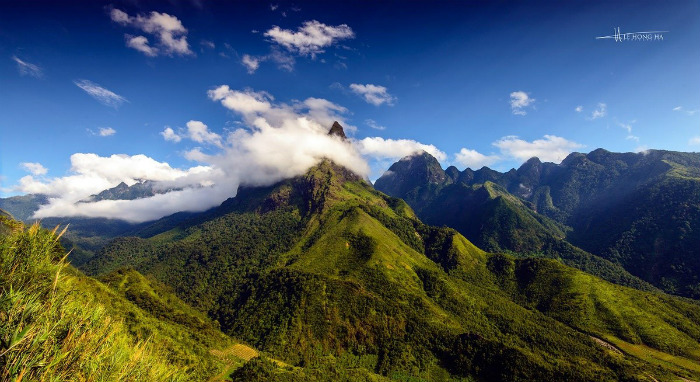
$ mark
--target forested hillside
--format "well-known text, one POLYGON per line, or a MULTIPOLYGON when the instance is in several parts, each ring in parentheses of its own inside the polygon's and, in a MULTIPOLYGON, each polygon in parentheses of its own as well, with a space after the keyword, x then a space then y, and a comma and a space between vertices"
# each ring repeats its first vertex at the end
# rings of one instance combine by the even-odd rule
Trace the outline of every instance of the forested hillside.
MULTIPOLYGON (((696 378, 700 370, 692 360, 700 354, 700 306, 677 298, 614 285, 550 259, 519 259, 506 255, 493 255, 479 249, 453 229, 432 227, 421 223, 403 201, 383 195, 355 175, 326 161, 302 176, 265 188, 247 189, 203 217, 181 221, 173 228, 146 238, 116 239, 83 268, 91 274, 109 273, 127 263, 172 287, 181 298, 216 319, 225 333, 245 341, 300 369, 295 378, 325 380, 317 375, 338 375, 339 380, 371 380, 377 374, 393 379, 444 380, 466 378, 489 380, 627 380, 696 378)), ((257 380, 280 378, 288 372, 263 360, 237 370, 233 378, 257 380)))
POLYGON ((376 183, 377 189, 393 196, 404 198, 428 224, 452 226, 484 249, 560 257, 571 265, 618 283, 641 286, 639 282, 626 281, 614 275, 626 275, 626 271, 670 293, 697 298, 700 270, 700 154, 652 150, 644 153, 613 153, 599 149, 588 154, 572 153, 561 164, 543 163, 536 158, 529 160, 517 170, 501 173, 485 168, 475 171, 468 169, 460 172, 452 166, 444 172, 435 158, 426 153, 405 158, 395 164, 376 183), (601 261, 590 253, 612 262, 601 261))

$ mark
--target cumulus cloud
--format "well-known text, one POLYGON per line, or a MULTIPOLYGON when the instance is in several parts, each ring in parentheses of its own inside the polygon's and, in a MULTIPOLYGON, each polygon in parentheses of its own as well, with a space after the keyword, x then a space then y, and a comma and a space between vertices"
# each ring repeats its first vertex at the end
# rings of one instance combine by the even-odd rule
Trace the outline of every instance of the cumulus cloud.
POLYGON ((130 26, 152 35, 157 39, 157 46, 151 45, 147 37, 143 36, 132 36, 125 33, 126 45, 151 57, 163 54, 172 56, 173 54, 182 55, 190 55, 194 54, 190 49, 187 39, 187 35, 188 31, 177 17, 164 13, 152 12, 148 15, 142 15, 130 16, 125 12, 115 8, 111 10, 110 15, 112 21, 124 26, 130 26))
POLYGON ((189 138, 194 141, 199 143, 203 143, 210 144, 221 147, 222 145, 221 140, 221 136, 208 130, 208 126, 200 121, 191 120, 186 124, 189 138))
POLYGON ((376 106, 379 106, 386 103, 386 104, 392 106, 396 98, 389 94, 386 87, 377 85, 369 84, 364 85, 360 84, 352 84, 349 86, 351 91, 360 96, 367 102, 376 106))
POLYGON ((527 113, 525 109, 532 106, 536 100, 530 97, 527 92, 521 91, 515 91, 510 94, 510 103, 513 114, 525 116, 527 113))
POLYGON ((241 63, 246 67, 249 74, 253 74, 258 68, 260 64, 260 58, 254 57, 247 54, 244 54, 242 58, 241 63))
POLYGON ((444 161, 447 157, 445 153, 433 145, 424 144, 413 140, 403 139, 393 140, 395 139, 385 139, 381 137, 368 137, 356 142, 356 145, 361 154, 378 159, 397 159, 424 151, 430 154, 440 161, 444 161))
POLYGON ((575 111, 580 113, 581 112, 583 111, 583 106, 580 105, 576 107, 575 110, 575 111))
POLYGON ((474 169, 478 169, 485 166, 489 166, 500 161, 502 159, 496 155, 485 155, 475 150, 463 148, 459 152, 455 154, 455 162, 461 165, 466 168, 467 167, 474 169))
POLYGON ((690 138, 688 142, 689 145, 700 145, 700 136, 695 136, 691 138, 690 138))
POLYGON ((345 24, 337 26, 329 26, 318 21, 313 20, 304 22, 296 31, 289 30, 274 26, 263 34, 270 39, 270 41, 283 47, 295 54, 314 57, 318 54, 323 53, 324 49, 343 39, 355 38, 355 35, 351 28, 345 24))
POLYGON ((171 127, 167 127, 160 133, 166 141, 170 141, 176 143, 181 141, 182 137, 176 133, 175 132, 171 127))
POLYGON ((593 120, 604 117, 607 115, 607 105, 604 103, 598 103, 597 108, 598 109, 594 110, 589 118, 591 120, 593 120))
POLYGON ((82 79, 74 81, 73 83, 99 102, 105 105, 116 109, 123 103, 128 101, 127 99, 89 80, 82 79))
POLYGON ((33 175, 38 176, 47 174, 48 170, 48 169, 43 166, 42 164, 33 162, 24 162, 19 165, 26 171, 27 171, 33 175))
POLYGON ((11 56, 12 60, 17 64, 17 68, 21 76, 26 76, 24 75, 30 76, 36 78, 41 78, 43 75, 43 70, 39 66, 20 59, 16 56, 11 56))
POLYGON ((378 130, 385 130, 386 128, 385 126, 381 125, 380 125, 375 121, 372 119, 366 119, 365 122, 365 124, 373 129, 378 130))
POLYGON ((150 45, 148 39, 144 36, 134 36, 126 34, 125 36, 126 42, 127 47, 129 47, 141 52, 148 56, 153 57, 158 56, 158 50, 150 45))
POLYGON ((576 149, 583 147, 582 145, 564 138, 552 135, 545 135, 543 139, 540 139, 530 142, 520 139, 516 136, 507 136, 493 143, 494 146, 500 149, 503 155, 523 161, 525 161, 533 157, 538 157, 541 161, 558 163, 562 161, 565 157, 576 149))

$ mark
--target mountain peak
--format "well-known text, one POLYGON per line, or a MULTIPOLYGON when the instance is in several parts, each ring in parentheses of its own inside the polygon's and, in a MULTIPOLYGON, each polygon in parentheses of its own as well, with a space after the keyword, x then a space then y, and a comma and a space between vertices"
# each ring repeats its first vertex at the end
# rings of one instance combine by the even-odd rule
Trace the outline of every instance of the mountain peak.
POLYGON ((445 183, 447 176, 437 159, 427 152, 423 151, 422 152, 407 156, 395 163, 376 181, 375 186, 376 189, 391 195, 403 195, 413 189, 425 183, 434 184, 441 184, 445 183))
POLYGON ((328 135, 333 136, 337 136, 341 138, 343 140, 347 140, 347 137, 342 126, 336 121, 334 121, 334 122, 330 129, 328 133, 328 135))

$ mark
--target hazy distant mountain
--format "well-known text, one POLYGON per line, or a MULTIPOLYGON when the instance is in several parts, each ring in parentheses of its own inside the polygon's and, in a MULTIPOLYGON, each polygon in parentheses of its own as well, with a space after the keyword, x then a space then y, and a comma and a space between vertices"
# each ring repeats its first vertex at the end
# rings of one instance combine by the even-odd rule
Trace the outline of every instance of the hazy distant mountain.
POLYGON ((11 214, 16 219, 22 221, 30 220, 34 212, 38 210, 40 205, 48 203, 48 197, 41 194, 28 194, 26 195, 9 197, 7 198, 0 198, 0 207, 11 214))
POLYGON ((426 153, 406 158, 394 164, 374 185, 377 189, 405 199, 427 223, 451 225, 479 245, 492 250, 541 251, 544 237, 563 237, 576 246, 620 264, 633 274, 667 291, 696 298, 700 297, 700 154, 650 150, 644 153, 613 153, 599 149, 588 154, 572 153, 561 164, 543 163, 536 158, 530 159, 518 169, 502 173, 485 168, 475 171, 468 169, 461 172, 452 167, 443 172, 437 161, 426 153), (518 198, 509 198, 504 193, 498 211, 511 211, 499 219, 484 201, 475 196, 480 186, 492 182, 491 190, 499 189, 518 198), (433 174, 430 181, 423 174, 427 171, 433 174))

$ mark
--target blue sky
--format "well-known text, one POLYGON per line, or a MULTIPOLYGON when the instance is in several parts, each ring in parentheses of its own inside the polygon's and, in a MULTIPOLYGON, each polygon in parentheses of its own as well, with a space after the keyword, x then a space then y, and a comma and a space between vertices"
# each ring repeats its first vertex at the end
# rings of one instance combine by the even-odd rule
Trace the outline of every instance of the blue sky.
MULTIPOLYGON (((41 191, 75 193, 85 181, 87 191, 122 180, 151 179, 118 167, 163 167, 172 172, 152 179, 171 181, 199 166, 238 176, 240 183, 265 182, 241 175, 233 162, 251 160, 223 155, 236 145, 234 131, 261 132, 257 117, 278 128, 288 119, 303 117, 324 125, 337 118, 347 126, 358 154, 368 167, 359 170, 375 180, 396 158, 425 147, 448 166, 509 170, 533 155, 556 162, 571 151, 589 152, 599 147, 621 152, 655 149, 698 151, 700 138, 700 5, 697 1, 643 2, 536 2, 376 2, 154 2, 120 1, 69 2, 5 1, 0 4, 0 167, 2 196, 41 191), (614 41, 595 37, 611 35, 618 26, 621 32, 660 31, 663 39, 614 41), (249 104, 221 104, 236 101, 261 101, 272 109, 248 111, 249 104), (230 170, 220 170, 210 156, 226 162, 230 170), (116 153, 128 158, 102 161, 116 153)), ((294 174, 277 169, 276 177, 294 174)))

